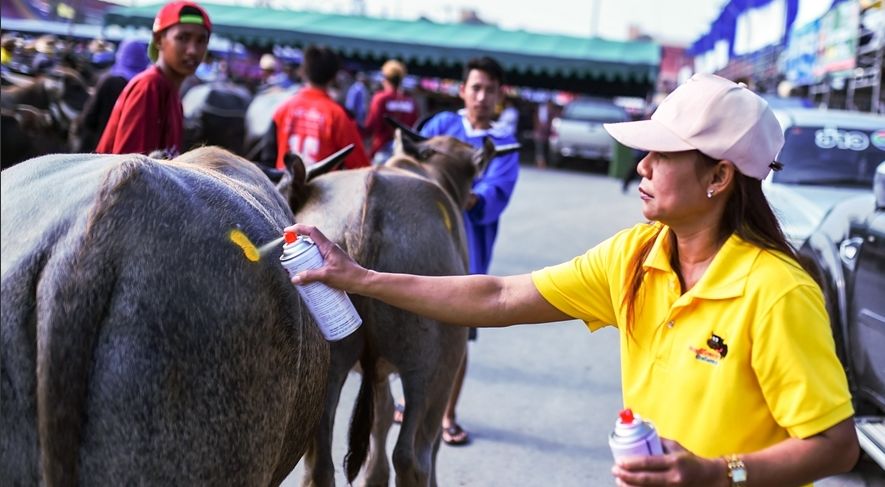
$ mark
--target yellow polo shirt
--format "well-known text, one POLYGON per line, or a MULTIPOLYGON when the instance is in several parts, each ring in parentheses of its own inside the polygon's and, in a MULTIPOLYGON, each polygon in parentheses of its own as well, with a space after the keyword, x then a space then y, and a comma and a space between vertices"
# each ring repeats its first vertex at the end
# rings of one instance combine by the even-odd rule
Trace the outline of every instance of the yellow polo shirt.
POLYGON ((822 294, 814 281, 796 262, 780 253, 761 249, 732 235, 722 247, 698 283, 682 296, 678 279, 670 264, 671 243, 668 228, 658 224, 641 224, 623 231, 569 262, 533 272, 534 284, 547 301, 570 316, 583 320, 592 331, 606 325, 619 326, 624 404, 654 423, 661 436, 678 441, 691 452, 707 458, 734 453, 751 453, 791 437, 806 438, 822 431, 853 415, 846 377, 837 358, 822 294), (662 229, 643 265, 646 273, 638 299, 631 339, 626 334, 626 310, 621 307, 630 277, 630 259, 646 241, 654 237, 662 229))

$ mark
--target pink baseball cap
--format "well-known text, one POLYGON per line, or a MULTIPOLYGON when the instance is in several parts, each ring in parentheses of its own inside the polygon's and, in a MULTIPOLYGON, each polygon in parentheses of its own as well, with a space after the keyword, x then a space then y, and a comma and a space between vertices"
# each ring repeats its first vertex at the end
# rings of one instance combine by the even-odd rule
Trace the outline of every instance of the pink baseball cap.
POLYGON ((695 74, 686 82, 678 87, 663 100, 649 120, 604 124, 604 127, 613 138, 629 147, 646 151, 669 152, 696 150, 718 160, 730 160, 743 175, 762 180, 767 176, 772 168, 780 167, 774 160, 784 143, 783 130, 767 102, 744 86, 712 74, 695 74))

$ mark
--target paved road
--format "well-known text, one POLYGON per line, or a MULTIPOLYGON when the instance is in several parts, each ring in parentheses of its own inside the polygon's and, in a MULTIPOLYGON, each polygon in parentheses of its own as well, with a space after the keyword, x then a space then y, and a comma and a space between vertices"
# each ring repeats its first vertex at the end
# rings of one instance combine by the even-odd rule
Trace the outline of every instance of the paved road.
MULTIPOLYGON (((440 486, 599 486, 612 485, 607 437, 621 404, 617 332, 608 328, 592 334, 578 321, 538 326, 524 326, 480 331, 478 340, 470 344, 468 373, 459 409, 459 422, 470 431, 474 443, 465 447, 442 446, 438 459, 438 478, 440 486)), ((525 165, 511 204, 503 217, 491 272, 499 275, 528 272, 540 267, 568 260, 623 228, 643 220, 634 186, 628 195, 621 194, 619 182, 594 173, 559 170, 539 170, 525 165)), ((345 386, 336 421, 334 459, 337 466, 337 485, 346 485, 341 468, 345 451, 346 426, 360 378, 353 373, 345 386)), ((867 466, 871 471, 826 480, 817 484, 827 487, 885 486, 880 470, 867 466)), ((288 487, 298 486, 304 469, 299 465, 282 485, 288 487)), ((394 425, 389 441, 390 452, 399 428, 394 425)))

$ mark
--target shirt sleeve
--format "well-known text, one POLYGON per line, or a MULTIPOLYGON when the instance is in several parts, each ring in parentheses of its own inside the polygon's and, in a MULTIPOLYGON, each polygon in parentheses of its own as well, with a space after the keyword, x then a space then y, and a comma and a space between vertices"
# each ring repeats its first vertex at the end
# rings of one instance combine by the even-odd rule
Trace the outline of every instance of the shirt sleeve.
POLYGON ((493 159, 482 178, 475 183, 472 191, 482 200, 482 204, 478 204, 467 212, 468 218, 476 224, 489 224, 497 221, 508 204, 513 193, 519 172, 519 152, 512 152, 493 159))
POLYGON ((355 121, 345 117, 341 117, 339 126, 342 128, 337 132, 338 138, 337 146, 342 148, 350 144, 354 144, 354 148, 345 160, 344 166, 348 169, 353 169, 363 167, 368 167, 370 164, 355 121))
POLYGON ((431 137, 443 134, 441 127, 441 120, 446 117, 447 112, 443 112, 434 116, 424 124, 420 131, 420 134, 426 137, 431 137))
POLYGON ((404 117, 403 122, 410 127, 414 127, 415 123, 418 121, 419 115, 419 108, 417 103, 415 99, 409 96, 408 100, 412 103, 413 111, 406 113, 404 113, 404 117))
POLYGON ((162 148, 162 142, 158 124, 160 119, 160 100, 159 91, 155 84, 150 82, 146 82, 135 85, 122 106, 112 152, 116 154, 138 153, 147 154, 154 150, 162 148))
POLYGON ((831 427, 852 415, 853 411, 846 377, 837 356, 827 315, 820 290, 814 284, 804 284, 788 291, 774 303, 761 321, 753 325, 752 365, 775 420, 795 438, 806 438, 831 427))
POLYGON ((382 98, 381 94, 379 93, 372 98, 369 111, 364 124, 366 131, 371 134, 376 132, 383 121, 382 120, 383 111, 381 102, 382 98))
POLYGON ((623 242, 619 243, 622 232, 592 248, 584 254, 564 263, 534 271, 531 275, 534 284, 546 301, 566 314, 583 321, 592 332, 604 326, 617 323, 616 301, 620 295, 615 288, 617 279, 613 279, 609 269, 616 268, 624 263, 613 260, 612 255, 618 255, 617 250, 622 247, 623 242))

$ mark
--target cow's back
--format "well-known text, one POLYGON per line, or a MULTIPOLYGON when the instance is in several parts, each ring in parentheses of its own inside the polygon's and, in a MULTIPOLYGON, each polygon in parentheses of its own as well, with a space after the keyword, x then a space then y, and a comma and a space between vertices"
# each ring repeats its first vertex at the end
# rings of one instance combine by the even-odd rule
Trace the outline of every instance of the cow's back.
POLYGON ((0 438, 0 469, 12 483, 34 484, 41 475, 70 484, 72 471, 83 484, 261 485, 280 481, 299 459, 319 414, 329 349, 311 322, 274 255, 253 263, 230 238, 230 231, 237 228, 258 244, 274 239, 292 219, 279 200, 209 171, 135 156, 68 155, 34 159, 2 173, 2 431, 0 438))

